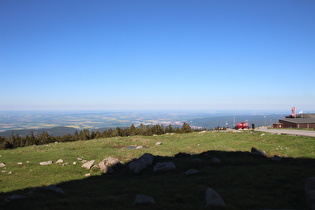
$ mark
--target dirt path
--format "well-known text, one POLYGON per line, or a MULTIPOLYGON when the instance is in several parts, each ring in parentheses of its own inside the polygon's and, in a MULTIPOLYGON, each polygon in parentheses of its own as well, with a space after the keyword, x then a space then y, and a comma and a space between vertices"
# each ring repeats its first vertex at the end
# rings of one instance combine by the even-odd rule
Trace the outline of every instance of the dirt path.
POLYGON ((277 134, 284 134, 291 135, 304 136, 315 137, 315 131, 302 130, 280 129, 268 129, 265 127, 260 127, 262 128, 258 128, 254 130, 265 132, 277 134))

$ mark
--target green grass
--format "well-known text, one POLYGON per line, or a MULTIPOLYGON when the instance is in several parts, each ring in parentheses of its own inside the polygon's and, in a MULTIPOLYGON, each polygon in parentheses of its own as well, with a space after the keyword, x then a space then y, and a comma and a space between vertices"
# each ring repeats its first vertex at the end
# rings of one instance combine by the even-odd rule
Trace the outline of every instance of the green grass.
POLYGON ((238 133, 208 132, 206 133, 198 133, 152 136, 148 137, 138 136, 118 138, 111 138, 36 146, 0 151, 0 161, 6 164, 6 168, 0 168, 0 181, 0 208, 18 208, 57 209, 84 209, 95 208, 118 209, 133 209, 132 203, 136 194, 143 194, 150 195, 155 198, 156 205, 141 206, 145 209, 201 209, 205 207, 205 191, 207 187, 211 187, 222 195, 228 205, 226 209, 285 208, 302 209, 306 207, 304 191, 304 178, 315 175, 314 144, 315 138, 267 134, 261 137, 260 132, 251 133, 247 132, 238 133), (138 175, 134 175, 125 167, 117 168, 115 173, 111 175, 100 175, 96 173, 91 177, 87 178, 83 175, 91 171, 82 168, 77 158, 81 157, 86 160, 94 159, 97 163, 108 156, 116 157, 126 164, 131 160, 142 155, 144 153, 150 153, 156 156, 155 162, 171 160, 175 162, 176 170, 163 173, 152 173, 152 166, 138 175), (49 199, 40 194, 26 199, 4 204, 3 199, 13 194, 25 194, 29 188, 51 185, 50 184, 58 185, 67 193, 63 196, 50 195, 49 199), (269 159, 254 157, 247 153, 253 147, 266 151, 270 157, 276 155, 289 157, 280 162, 274 162, 269 159), (47 166, 40 166, 38 162, 50 160, 56 162, 59 158, 70 164, 63 166, 55 163, 47 166), (197 175, 186 176, 184 172, 192 167, 201 171, 197 175), (217 157, 223 161, 219 166, 211 163, 212 157, 217 157), (180 152, 190 153, 190 156, 179 158, 173 156, 180 152), (128 149, 124 147, 145 145, 147 149, 128 149), (203 163, 192 163, 193 158, 201 158, 203 163), (154 145, 159 141, 163 142, 161 146, 154 145), (15 163, 23 162, 22 166, 15 163), (74 160, 78 165, 73 165, 74 160))

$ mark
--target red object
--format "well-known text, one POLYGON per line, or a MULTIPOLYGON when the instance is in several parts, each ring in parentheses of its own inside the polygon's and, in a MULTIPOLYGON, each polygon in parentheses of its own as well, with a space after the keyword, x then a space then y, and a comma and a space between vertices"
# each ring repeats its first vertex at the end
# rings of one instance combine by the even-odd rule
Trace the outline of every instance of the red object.
POLYGON ((249 127, 248 123, 244 122, 240 122, 236 124, 236 129, 242 129, 249 128, 249 127))
POLYGON ((292 112, 292 116, 295 117, 296 117, 296 107, 293 107, 291 108, 292 112))

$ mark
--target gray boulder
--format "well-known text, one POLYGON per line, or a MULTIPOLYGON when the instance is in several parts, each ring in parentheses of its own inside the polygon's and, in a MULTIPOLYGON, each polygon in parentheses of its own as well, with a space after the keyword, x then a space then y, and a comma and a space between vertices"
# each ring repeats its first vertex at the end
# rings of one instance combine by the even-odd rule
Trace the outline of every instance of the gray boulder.
POLYGON ((156 146, 158 146, 162 145, 162 142, 158 142, 157 141, 156 146))
POLYGON ((5 167, 5 164, 4 163, 0 163, 0 168, 3 167, 5 167))
POLYGON ((154 167, 153 170, 154 172, 161 171, 165 171, 172 170, 176 169, 176 167, 174 163, 175 162, 159 162, 161 163, 157 163, 154 167))
POLYGON ((105 166, 113 166, 119 164, 120 162, 117 158, 109 157, 108 157, 104 159, 100 162, 103 162, 105 166))
POLYGON ((53 163, 53 161, 44 161, 39 163, 41 165, 49 165, 53 163))
POLYGON ((103 161, 99 163, 98 166, 101 171, 105 174, 109 174, 113 172, 113 169, 110 167, 104 164, 106 163, 103 161))
POLYGON ((185 174, 186 175, 190 175, 195 174, 199 172, 199 170, 194 169, 190 169, 186 171, 185 174))
POLYGON ((215 157, 211 159, 212 163, 216 164, 220 164, 221 162, 222 161, 218 158, 215 157))
POLYGON ((142 156, 135 160, 129 163, 129 168, 133 173, 137 174, 152 164, 154 157, 153 155, 149 153, 146 153, 142 155, 142 156))
POLYGON ((60 159, 56 161, 57 165, 59 163, 63 163, 63 161, 64 160, 60 159))
POLYGON ((271 160, 274 161, 281 161, 283 158, 279 156, 275 155, 274 156, 271 160))
POLYGON ((83 164, 81 167, 88 169, 91 169, 95 162, 95 160, 90 160, 92 161, 89 161, 83 164))
POLYGON ((48 186, 40 188, 43 190, 47 190, 62 194, 65 194, 65 192, 60 188, 54 185, 50 185, 48 186))
POLYGON ((153 198, 153 197, 145 195, 136 195, 136 197, 133 203, 133 205, 148 204, 155 204, 155 202, 153 198))
POLYGON ((225 207, 226 205, 222 197, 217 192, 210 188, 207 188, 206 193, 206 208, 213 206, 216 206, 225 207))
POLYGON ((15 201, 13 200, 18 200, 26 198, 26 196, 17 194, 15 195, 13 195, 5 198, 4 201, 6 202, 15 201))
POLYGON ((265 152, 267 151, 256 149, 258 148, 252 147, 251 150, 251 154, 253 155, 265 157, 268 157, 267 153, 265 152))

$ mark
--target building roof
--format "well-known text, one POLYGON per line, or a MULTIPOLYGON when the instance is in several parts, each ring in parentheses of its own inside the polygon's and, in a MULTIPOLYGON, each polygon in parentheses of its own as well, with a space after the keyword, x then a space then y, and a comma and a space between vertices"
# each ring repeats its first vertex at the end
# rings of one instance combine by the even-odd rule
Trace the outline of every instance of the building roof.
POLYGON ((287 122, 299 124, 308 123, 315 123, 315 118, 283 118, 285 119, 279 119, 279 121, 280 123, 280 120, 282 121, 286 121, 287 122))

